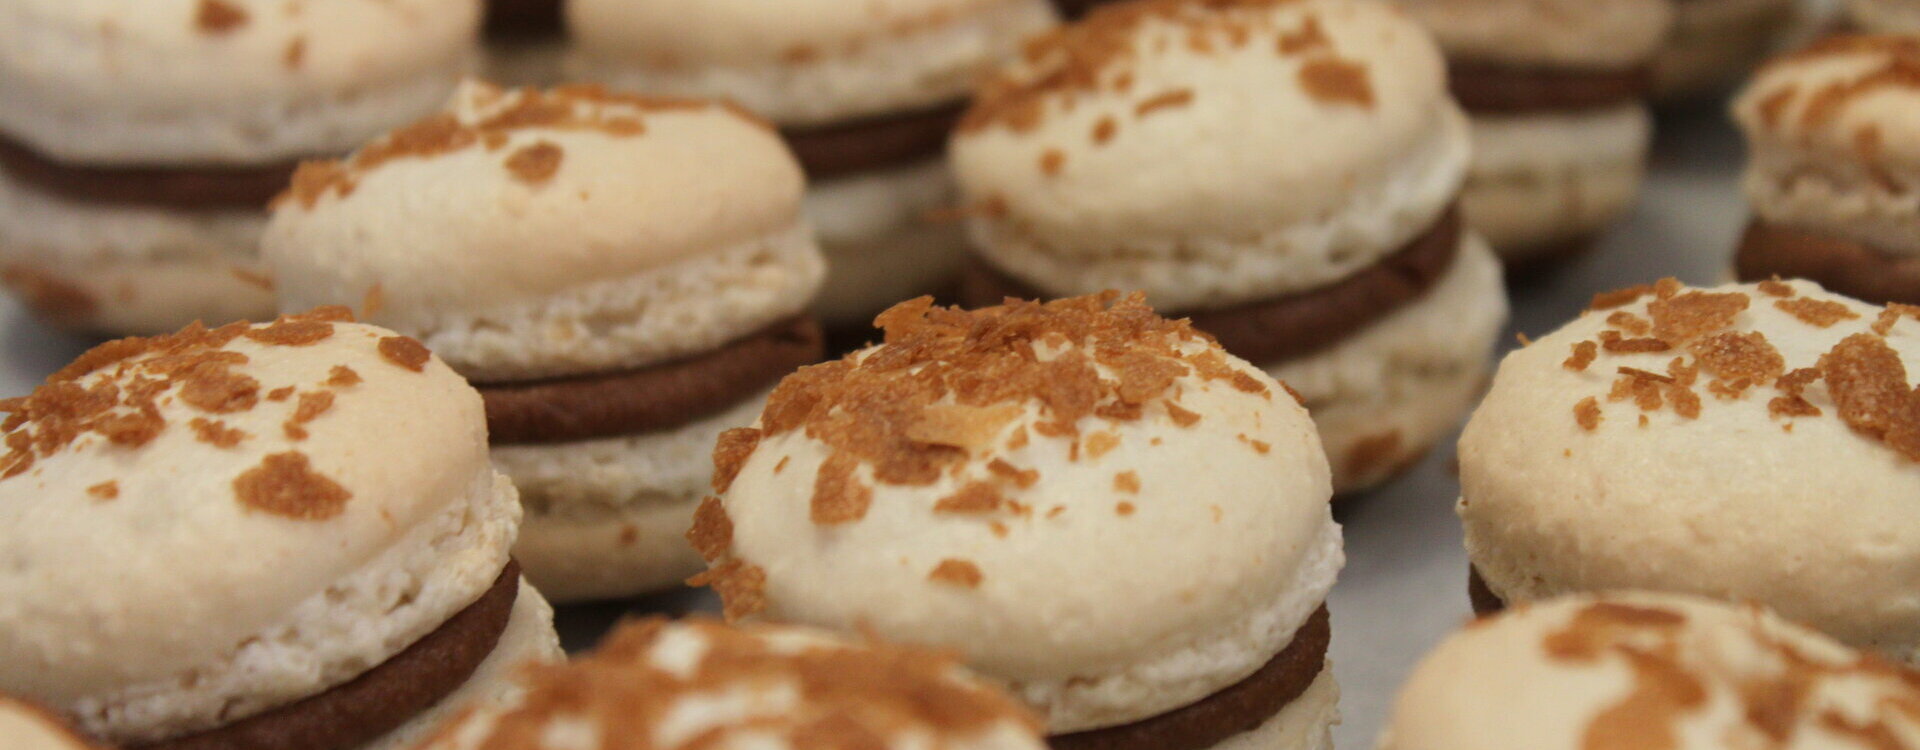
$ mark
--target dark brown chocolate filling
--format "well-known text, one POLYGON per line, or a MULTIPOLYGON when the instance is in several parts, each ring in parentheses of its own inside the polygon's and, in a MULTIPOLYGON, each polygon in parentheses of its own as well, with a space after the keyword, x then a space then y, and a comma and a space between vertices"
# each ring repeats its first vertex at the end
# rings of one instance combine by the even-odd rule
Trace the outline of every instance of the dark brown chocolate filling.
POLYGON ((1901 257, 1884 253, 1864 243, 1810 231, 1772 225, 1757 220, 1750 223, 1735 257, 1735 272, 1742 282, 1756 282, 1774 277, 1807 279, 1819 283, 1828 290, 1875 304, 1891 303, 1920 304, 1920 257, 1901 257))
POLYGON ((1130 724, 1050 737, 1051 750, 1205 750, 1235 735, 1255 729, 1301 696, 1324 669, 1330 637, 1329 613, 1323 604, 1298 630, 1289 646, 1249 677, 1195 703, 1173 711, 1130 724))
POLYGON ((1054 5, 1064 18, 1071 20, 1079 19, 1096 7, 1113 2, 1115 0, 1054 0, 1054 5))
MULTIPOLYGON (((1331 285, 1312 290, 1223 309, 1187 313, 1195 327, 1214 336, 1227 351, 1249 361, 1263 365, 1287 361, 1320 351, 1371 325, 1426 293, 1452 265, 1461 242, 1462 226, 1458 208, 1451 208, 1428 230, 1383 260, 1331 285)), ((1047 296, 975 258, 963 274, 961 300, 968 308, 1000 304, 1006 297, 1033 299, 1047 296)))
POLYGON ((910 113, 869 118, 825 126, 783 129, 782 134, 810 179, 819 180, 907 164, 933 157, 943 152, 947 140, 966 105, 963 101, 910 113))
POLYGON ((1609 107, 1645 99, 1651 93, 1653 80, 1650 68, 1644 66, 1620 71, 1574 70, 1522 67, 1480 63, 1454 62, 1449 69, 1450 88, 1455 98, 1469 113, 1501 115, 1572 112, 1609 107))
POLYGON ((274 197, 289 186, 297 161, 255 166, 106 167, 77 165, 53 160, 12 139, 0 135, 0 165, 14 178, 50 193, 80 202, 153 206, 180 209, 265 209, 274 197))
POLYGON ((1484 616, 1496 614, 1504 610, 1506 606, 1504 601, 1494 594, 1484 581, 1476 567, 1470 565, 1469 572, 1469 597, 1474 611, 1477 615, 1484 616))
POLYGON ((477 384, 485 405, 491 439, 495 445, 574 441, 671 429, 724 409, 769 387, 799 367, 819 361, 823 353, 822 334, 811 317, 800 316, 780 322, 712 352, 687 359, 619 373, 502 384, 477 384))
POLYGON ((518 592, 519 568, 511 560, 490 588, 480 598, 408 648, 351 681, 314 696, 201 733, 140 746, 136 750, 350 750, 389 733, 430 708, 462 686, 496 646, 509 621, 518 592))
POLYGON ((486 33, 493 38, 525 38, 558 35, 563 29, 563 0, 488 0, 486 11, 486 33))

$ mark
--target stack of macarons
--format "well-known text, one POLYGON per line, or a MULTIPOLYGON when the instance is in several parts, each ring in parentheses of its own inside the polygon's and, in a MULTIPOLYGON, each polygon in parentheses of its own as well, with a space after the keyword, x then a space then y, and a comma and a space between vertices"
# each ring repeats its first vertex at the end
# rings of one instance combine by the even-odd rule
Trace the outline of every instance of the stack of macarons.
POLYGON ((1738 607, 1687 596, 1624 592, 1557 599, 1477 622, 1447 639, 1425 658, 1400 692, 1379 750, 1540 750, 1564 748, 1668 748, 1675 750, 1882 748, 1920 747, 1920 678, 1913 672, 1851 649, 1754 606, 1738 607))
POLYGON ((681 539, 710 472, 707 455, 721 431, 751 423, 765 393, 785 374, 822 356, 818 329, 805 312, 823 276, 823 262, 801 208, 804 181, 799 165, 768 124, 736 108, 712 102, 610 95, 593 88, 506 90, 477 82, 464 87, 445 111, 374 141, 346 160, 304 165, 274 214, 264 245, 287 310, 332 303, 359 305, 366 319, 419 338, 479 387, 486 404, 495 461, 518 485, 529 516, 516 553, 535 584, 560 601, 635 595, 678 585, 701 565, 681 539))
POLYGON ((1508 356, 1460 439, 1460 514, 1474 574, 1475 604, 1482 612, 1569 593, 1627 589, 1670 591, 1764 604, 1850 644, 1910 662, 1920 659, 1920 611, 1910 594, 1920 582, 1920 528, 1912 523, 1911 500, 1920 494, 1920 406, 1908 374, 1920 370, 1920 307, 1864 305, 1801 280, 1695 289, 1672 280, 1598 296, 1581 317, 1508 356))
POLYGON ((1398 4, 1432 30, 1447 53, 1452 93, 1473 117, 1474 162, 1463 199, 1467 219, 1508 263, 1546 262, 1588 250, 1596 236, 1632 208, 1642 181, 1653 128, 1646 102, 1653 82, 1652 65, 1673 23, 1671 0, 1398 0, 1398 4))
POLYGON ((650 618, 621 625, 594 651, 570 663, 528 670, 516 678, 524 693, 520 699, 466 713, 434 734, 419 750, 536 750, 561 747, 647 748, 651 750, 861 748, 875 750, 1044 750, 1038 719, 990 685, 967 673, 946 654, 876 643, 854 643, 821 631, 788 626, 733 627, 701 619, 673 622, 650 618))
POLYGON ((1023 39, 1056 23, 1047 0, 896 0, 878 3, 841 0, 702 0, 572 0, 566 9, 575 44, 571 74, 632 92, 720 98, 734 101, 778 124, 811 179, 806 211, 816 228, 831 270, 815 310, 834 337, 858 344, 869 331, 872 316, 898 301, 950 288, 966 247, 957 224, 939 215, 955 202, 942 150, 976 76, 1017 52, 1023 39))
POLYGON ((1743 186, 1754 215, 1734 261, 1742 280, 1757 281, 1775 277, 1810 279, 1840 293, 1871 302, 1920 304, 1920 210, 1911 197, 1920 184, 1920 139, 1908 122, 1920 99, 1914 71, 1920 70, 1920 36, 1833 36, 1768 64, 1734 103, 1734 112, 1751 148, 1743 186))
POLYGON ((350 320, 337 308, 250 326, 245 323, 109 342, 81 356, 29 395, 3 402, 6 453, 0 462, 0 688, 58 710, 91 736, 116 744, 161 750, 248 747, 330 750, 403 747, 457 706, 510 697, 506 674, 523 662, 559 656, 549 607, 520 577, 509 555, 521 514, 513 486, 489 463, 482 400, 455 372, 413 339, 350 320))
POLYGON ((729 619, 797 622, 952 650, 1046 716, 1051 748, 1194 750, 1213 747, 1326 748, 1338 693, 1325 656, 1331 630, 1323 603, 1344 560, 1340 528, 1330 517, 1330 473, 1311 419, 1287 388, 1182 322, 1160 319, 1140 299, 1112 294, 1047 302, 1021 302, 973 311, 936 307, 923 297, 882 314, 886 342, 790 375, 776 388, 756 426, 724 434, 715 452, 714 497, 703 502, 688 537, 712 565, 701 580, 720 592, 729 619))
POLYGON ((965 195, 976 255, 961 300, 978 307, 1009 297, 1061 297, 1112 289, 1143 290, 1158 309, 1182 316, 1305 396, 1332 461, 1335 490, 1345 493, 1377 485, 1411 464, 1457 424, 1484 383, 1490 350, 1507 315, 1499 264, 1480 239, 1462 225, 1457 207, 1471 156, 1466 119, 1447 94, 1445 61, 1425 30, 1385 5, 1361 0, 1146 0, 1105 6, 1030 45, 1024 58, 986 82, 953 141, 952 158, 965 195))
POLYGON ((273 316, 272 286, 256 255, 268 200, 286 185, 298 159, 342 153, 373 135, 431 112, 473 61, 479 18, 479 0, 333 0, 308 4, 278 0, 154 0, 130 3, 23 0, 0 7, 0 280, 40 316, 65 327, 93 333, 159 333, 198 319, 217 322, 273 316))

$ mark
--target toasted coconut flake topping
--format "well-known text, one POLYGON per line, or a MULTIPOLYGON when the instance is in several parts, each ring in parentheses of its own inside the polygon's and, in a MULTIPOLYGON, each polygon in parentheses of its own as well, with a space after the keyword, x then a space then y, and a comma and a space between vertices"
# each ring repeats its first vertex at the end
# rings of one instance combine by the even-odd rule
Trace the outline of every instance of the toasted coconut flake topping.
POLYGON ((234 492, 242 505, 255 510, 292 519, 309 521, 330 519, 343 513, 351 493, 333 480, 313 470, 309 458, 303 453, 294 451, 267 455, 260 465, 241 474, 233 483, 234 492))
POLYGON ((983 580, 983 575, 976 564, 968 560, 950 558, 942 560, 928 575, 930 581, 971 589, 977 589, 983 580))

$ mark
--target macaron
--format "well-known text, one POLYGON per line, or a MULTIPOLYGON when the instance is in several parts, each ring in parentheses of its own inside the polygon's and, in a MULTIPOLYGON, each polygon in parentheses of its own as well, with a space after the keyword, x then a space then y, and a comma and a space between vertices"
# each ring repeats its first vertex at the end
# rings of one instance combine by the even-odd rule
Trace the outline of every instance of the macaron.
POLYGON ((1749 144, 1750 160, 1742 184, 1754 216, 1738 248, 1734 264, 1740 279, 1755 281, 1777 276, 1809 278, 1837 292, 1871 302, 1920 303, 1920 212, 1912 204, 1909 191, 1920 182, 1920 141, 1908 125, 1913 112, 1920 112, 1920 92, 1902 78, 1920 69, 1920 39, 1904 36, 1843 36, 1829 38, 1768 64, 1738 98, 1733 111, 1749 144))
POLYGON ((1307 411, 1282 385, 1182 322, 1159 318, 1135 296, 1108 294, 1043 303, 1019 301, 969 312, 910 300, 881 315, 885 343, 798 372, 781 381, 756 425, 724 434, 715 451, 714 497, 703 501, 688 537, 711 565, 700 579, 720 593, 729 619, 795 622, 952 650, 1046 716, 1052 749, 1326 748, 1338 692, 1324 656, 1331 631, 1323 603, 1344 560, 1340 529, 1330 516, 1330 471, 1307 411))
POLYGON ((342 153, 368 138, 431 112, 444 100, 475 53, 480 0, 331 0, 312 4, 274 0, 21 0, 0 8, 0 282, 39 316, 64 327, 97 334, 162 333, 198 320, 270 319, 274 310, 272 286, 257 257, 267 204, 303 158, 342 153))
POLYGON ((1651 134, 1651 119, 1646 104, 1653 82, 1652 66, 1674 21, 1670 0, 1399 0, 1399 5, 1433 31, 1448 56, 1452 92, 1473 119, 1473 163, 1463 202, 1467 219, 1508 263, 1555 260, 1586 250, 1595 237, 1631 209, 1642 182, 1651 134))
POLYGON ((563 0, 485 0, 486 77, 490 80, 513 85, 549 86, 560 83, 564 77, 562 69, 566 40, 563 18, 563 0))
POLYGON ((478 393, 416 341, 388 330, 352 322, 343 309, 324 309, 263 324, 241 323, 110 342, 83 354, 28 396, 3 401, 6 455, 0 457, 0 536, 8 563, 0 569, 0 687, 69 716, 88 735, 119 745, 161 750, 248 747, 318 750, 393 747, 414 739, 453 706, 498 699, 511 687, 498 678, 520 663, 559 656, 549 608, 521 579, 508 553, 522 513, 513 487, 487 460, 484 410, 478 393))
POLYGON ((1848 16, 1855 27, 1860 30, 1873 33, 1912 33, 1920 30, 1920 3, 1913 0, 1848 0, 1847 5, 1848 16))
POLYGON ((1579 319, 1507 356, 1460 439, 1461 517, 1482 611, 1570 593, 1629 588, 1677 592, 1762 603, 1851 644, 1909 662, 1920 658, 1920 609, 1909 596, 1920 568, 1920 526, 1909 521, 1908 502, 1920 492, 1920 423, 1905 373, 1920 369, 1920 323, 1912 306, 1875 307, 1796 281, 1695 289, 1671 280, 1597 296, 1579 319))
POLYGON ((814 309, 834 336, 857 346, 875 314, 897 302, 926 293, 950 291, 966 245, 958 225, 941 215, 954 204, 952 182, 943 158, 944 144, 977 76, 1017 52, 1024 38, 1057 23, 1047 0, 888 0, 884 2, 711 0, 691 4, 677 0, 572 0, 565 8, 575 45, 570 71, 576 77, 635 92, 721 98, 734 101, 778 124, 811 179, 806 210, 818 232, 831 272, 814 309))
POLYGON ((823 260, 801 209, 804 180, 799 165, 769 124, 734 107, 706 101, 617 96, 589 88, 507 90, 475 82, 463 88, 443 112, 381 138, 343 161, 304 165, 275 211, 263 245, 287 310, 327 303, 358 304, 367 319, 419 338, 475 384, 485 400, 495 463, 516 482, 529 513, 515 554, 534 583, 558 601, 631 596, 676 586, 702 566, 681 538, 712 470, 706 455, 722 430, 749 424, 778 378, 823 356, 818 328, 805 312, 824 276, 823 260))
POLYGON ((0 737, 5 737, 11 750, 100 750, 99 746, 80 736, 59 717, 34 704, 0 694, 0 737))
POLYGON ((1376 486, 1412 464, 1457 424, 1481 389, 1507 310, 1499 263, 1479 238, 1462 226, 1457 209, 1470 158, 1466 119, 1447 95, 1444 60, 1425 30, 1385 5, 1358 0, 1150 0, 1108 6, 1031 44, 1026 57, 986 82, 951 145, 975 252, 960 298, 970 306, 993 305, 1008 297, 1057 298, 1115 289, 1144 291, 1155 308, 1180 316, 1301 393, 1319 426, 1341 494, 1376 486))
POLYGON ((1795 0, 1674 0, 1674 24, 1670 35, 1653 64, 1655 97, 1670 102, 1711 95, 1742 81, 1756 65, 1769 56, 1794 29, 1795 24, 1803 21, 1795 0))
POLYGON ((472 712, 445 726, 417 750, 535 750, 566 745, 558 737, 603 738, 581 746, 686 750, 693 748, 793 750, 804 748, 871 748, 875 750, 1044 750, 1039 720, 996 688, 966 672, 951 656, 927 650, 843 639, 824 631, 781 625, 730 626, 713 620, 670 621, 650 618, 622 623, 594 651, 564 665, 539 666, 518 676, 523 695, 518 700, 472 712))
POLYGON ((1734 606, 1691 596, 1624 592, 1557 598, 1473 623, 1445 640, 1424 659, 1401 690, 1377 748, 1386 750, 1573 750, 1580 748, 1670 748, 1674 750, 1724 750, 1730 748, 1899 748, 1920 745, 1920 676, 1902 667, 1853 650, 1756 606, 1734 606))

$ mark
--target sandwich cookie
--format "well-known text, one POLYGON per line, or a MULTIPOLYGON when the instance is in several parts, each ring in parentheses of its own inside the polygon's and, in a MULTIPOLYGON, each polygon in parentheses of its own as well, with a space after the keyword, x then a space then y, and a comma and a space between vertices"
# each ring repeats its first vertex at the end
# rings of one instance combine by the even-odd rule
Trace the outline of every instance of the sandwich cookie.
POLYGON ((1862 654, 1756 606, 1733 606, 1690 596, 1644 593, 1610 593, 1549 600, 1474 623, 1444 641, 1422 661, 1401 691, 1378 746, 1379 750, 1596 750, 1603 748, 1668 748, 1672 750, 1883 748, 1890 750, 1920 746, 1920 675, 1870 655, 1862 654))
POLYGON ((1756 281, 1776 276, 1809 278, 1835 291, 1871 302, 1920 303, 1920 209, 1911 192, 1920 186, 1920 138, 1908 124, 1912 113, 1920 110, 1920 39, 1903 36, 1845 36, 1829 38, 1767 65, 1735 103, 1734 112, 1751 148, 1743 187, 1755 215, 1738 249, 1734 265, 1741 280, 1756 281))
POLYGON ((691 4, 675 0, 570 0, 566 12, 576 43, 571 74, 622 89, 645 93, 710 97, 734 101, 778 124, 811 180, 805 206, 829 263, 829 277, 814 309, 837 342, 857 345, 869 331, 873 315, 893 304, 924 293, 948 292, 966 252, 961 229, 945 214, 956 201, 942 151, 976 77, 1017 52, 1024 38, 1057 22, 1047 0, 887 0, 883 2, 712 0, 691 4))
POLYGON ((615 96, 590 88, 504 90, 477 82, 462 88, 447 110, 373 142, 345 161, 304 165, 274 215, 263 246, 289 310, 326 301, 362 304, 368 319, 418 337, 477 385, 486 404, 495 463, 516 482, 529 513, 515 553, 531 580, 558 601, 627 596, 678 585, 702 566, 681 538, 712 470, 707 455, 722 430, 749 424, 779 377, 821 357, 820 333, 805 311, 824 275, 824 265, 801 209, 803 173, 770 125, 733 107, 704 101, 615 96))
POLYGON ((6 738, 9 750, 102 750, 99 746, 74 732, 61 718, 39 706, 0 694, 0 737, 6 738))
POLYGON ((1910 662, 1920 658, 1920 610, 1907 595, 1920 581, 1920 531, 1907 506, 1920 488, 1920 400, 1908 385, 1907 370, 1920 368, 1920 308, 1869 306, 1800 280, 1695 290, 1666 279, 1655 285, 1599 295, 1580 319, 1508 356, 1460 440, 1461 516, 1482 610, 1569 593, 1628 588, 1681 592, 1764 604, 1851 644, 1910 662))
POLYGON ((1652 65, 1673 21, 1670 0, 1399 0, 1399 5, 1432 30, 1447 53, 1452 92, 1473 118, 1473 164, 1463 203, 1469 225, 1483 234, 1507 262, 1547 261, 1589 248, 1594 237, 1631 208, 1642 181, 1651 133, 1651 118, 1645 103, 1652 87, 1652 65))
POLYGON ((486 50, 486 76, 491 80, 513 85, 549 86, 559 83, 564 77, 562 70, 566 41, 562 10, 563 0, 486 0, 485 30, 486 50))
POLYGON ((711 566, 698 580, 719 592, 729 618, 804 623, 955 650, 1045 715, 1052 748, 1195 750, 1212 747, 1326 748, 1338 694, 1324 657, 1330 633, 1323 601, 1344 561, 1340 530, 1330 516, 1330 474, 1311 419, 1285 387, 1184 323, 1158 318, 1139 298, 1105 294, 1046 303, 1020 302, 971 312, 935 306, 926 298, 903 303, 880 316, 886 342, 783 379, 754 427, 726 432, 715 450, 714 497, 703 501, 688 537, 711 566))
POLYGON ((0 578, 0 687, 57 709, 90 735, 122 746, 171 750, 251 747, 308 750, 391 747, 415 737, 451 705, 499 699, 510 687, 498 679, 515 664, 559 656, 549 608, 521 579, 508 555, 521 515, 513 485, 487 461, 484 410, 477 393, 415 340, 351 320, 337 307, 264 324, 190 328, 160 337, 115 340, 85 353, 28 396, 3 402, 6 455, 0 457, 0 528, 7 561, 0 578))
POLYGON ((1671 34, 1653 63, 1655 97, 1666 102, 1707 95, 1742 81, 1751 70, 1776 49, 1803 19, 1794 0, 1674 0, 1674 23, 1671 34))
POLYGON ((1853 25, 1861 31, 1872 33, 1909 34, 1920 31, 1920 3, 1915 0, 1848 0, 1847 7, 1848 15, 1853 25))
POLYGON ((479 0, 333 0, 311 4, 274 0, 20 0, 0 8, 0 281, 39 316, 66 328, 99 334, 160 333, 200 320, 267 319, 274 313, 272 285, 259 262, 257 248, 269 199, 284 188, 299 158, 345 152, 369 137, 433 111, 473 59, 479 16, 479 0))
POLYGON ((1011 699, 969 673, 945 654, 872 642, 855 644, 826 632, 791 626, 759 625, 736 627, 702 619, 676 622, 653 618, 621 624, 595 651, 565 665, 539 666, 520 675, 521 699, 470 713, 445 726, 417 750, 539 750, 556 746, 661 750, 800 750, 804 748, 871 748, 875 750, 1045 750, 1039 720, 1011 699))
POLYGON ((1379 484, 1410 465, 1457 423, 1484 384, 1492 346, 1507 316, 1499 262, 1462 223, 1455 207, 1469 160, 1466 120, 1446 94, 1444 61, 1425 31, 1385 5, 1351 0, 1150 0, 1110 6, 1031 45, 1025 59, 988 81, 953 142, 953 160, 965 195, 976 256, 963 285, 962 302, 983 307, 1008 297, 1051 298, 1116 289, 1144 289, 1153 305, 1189 318, 1231 352, 1260 366, 1304 395, 1331 458, 1336 492, 1347 493, 1379 484))

